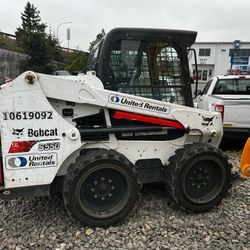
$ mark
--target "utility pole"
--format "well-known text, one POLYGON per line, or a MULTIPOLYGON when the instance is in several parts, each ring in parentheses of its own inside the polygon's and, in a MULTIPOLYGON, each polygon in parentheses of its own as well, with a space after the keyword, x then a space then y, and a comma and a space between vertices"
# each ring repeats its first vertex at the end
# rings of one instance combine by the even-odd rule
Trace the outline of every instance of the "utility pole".
POLYGON ((70 28, 67 29, 67 34, 68 48, 68 52, 69 50, 69 42, 71 38, 70 34, 71 36, 70 32, 70 28))

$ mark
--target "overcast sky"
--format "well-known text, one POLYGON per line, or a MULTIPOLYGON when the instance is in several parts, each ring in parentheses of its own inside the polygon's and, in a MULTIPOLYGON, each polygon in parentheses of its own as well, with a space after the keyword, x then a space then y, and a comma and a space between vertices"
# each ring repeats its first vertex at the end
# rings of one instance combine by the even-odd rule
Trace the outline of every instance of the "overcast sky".
MULTIPOLYGON (((126 0, 122 1, 115 0, 29 0, 39 10, 42 21, 52 28, 56 34, 57 28, 60 23, 72 21, 72 24, 67 24, 59 26, 59 38, 61 45, 67 47, 66 31, 67 27, 71 29, 71 34, 70 47, 85 50, 89 48, 89 43, 95 39, 96 34, 100 32, 103 27, 106 32, 115 27, 144 27, 155 28, 178 29, 193 30, 198 31, 197 41, 232 41, 237 40, 250 41, 249 25, 250 1, 248 0, 235 1, 231 0, 126 0)), ((26 0, 0 0, 0 31, 13 34, 17 27, 21 25, 21 15, 27 2, 26 0)))

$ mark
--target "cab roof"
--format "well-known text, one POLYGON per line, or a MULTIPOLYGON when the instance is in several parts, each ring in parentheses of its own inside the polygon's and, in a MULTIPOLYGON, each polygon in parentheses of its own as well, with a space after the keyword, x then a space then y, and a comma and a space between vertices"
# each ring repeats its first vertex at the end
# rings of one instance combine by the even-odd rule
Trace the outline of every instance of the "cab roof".
POLYGON ((164 29, 142 28, 115 28, 108 32, 105 40, 108 40, 116 38, 119 39, 129 39, 150 40, 155 39, 159 40, 170 39, 175 39, 179 41, 185 46, 187 47, 191 47, 191 46, 195 41, 197 35, 197 31, 182 30, 168 29, 164 29))

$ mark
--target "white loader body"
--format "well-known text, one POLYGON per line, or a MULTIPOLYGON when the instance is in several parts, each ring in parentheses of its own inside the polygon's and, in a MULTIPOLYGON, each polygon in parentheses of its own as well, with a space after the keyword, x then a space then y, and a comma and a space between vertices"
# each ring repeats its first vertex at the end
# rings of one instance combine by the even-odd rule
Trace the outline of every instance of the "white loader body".
MULTIPOLYGON (((139 159, 159 158, 163 166, 168 165, 168 160, 177 149, 188 143, 195 142, 207 143, 218 148, 222 135, 222 123, 220 114, 159 101, 126 94, 105 90, 100 80, 95 76, 94 72, 89 72, 85 75, 73 77, 62 77, 52 76, 30 72, 25 72, 15 80, 2 86, 0 92, 0 126, 3 172, 3 189, 51 184, 56 175, 65 175, 69 166, 84 148, 101 148, 112 149, 124 155, 134 164, 139 159), (172 140, 145 141, 141 140, 118 140, 114 134, 110 133, 109 140, 91 141, 83 141, 79 132, 72 119, 98 113, 101 108, 104 112, 107 128, 112 127, 108 110, 114 110, 121 114, 126 113, 135 115, 140 115, 153 119, 153 123, 160 121, 172 121, 186 131, 182 137, 172 140), (71 117, 62 115, 63 109, 70 107, 74 111, 71 117)), ((163 130, 168 128, 169 126, 163 125, 163 130)))

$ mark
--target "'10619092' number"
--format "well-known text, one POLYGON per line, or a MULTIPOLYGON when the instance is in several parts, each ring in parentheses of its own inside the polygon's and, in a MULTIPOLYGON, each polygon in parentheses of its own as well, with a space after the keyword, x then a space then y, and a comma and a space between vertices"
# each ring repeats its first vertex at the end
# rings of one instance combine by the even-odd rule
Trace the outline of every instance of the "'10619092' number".
POLYGON ((51 111, 22 111, 18 112, 3 112, 3 119, 6 120, 30 120, 37 119, 35 120, 46 119, 52 119, 52 116, 53 112, 51 111))

